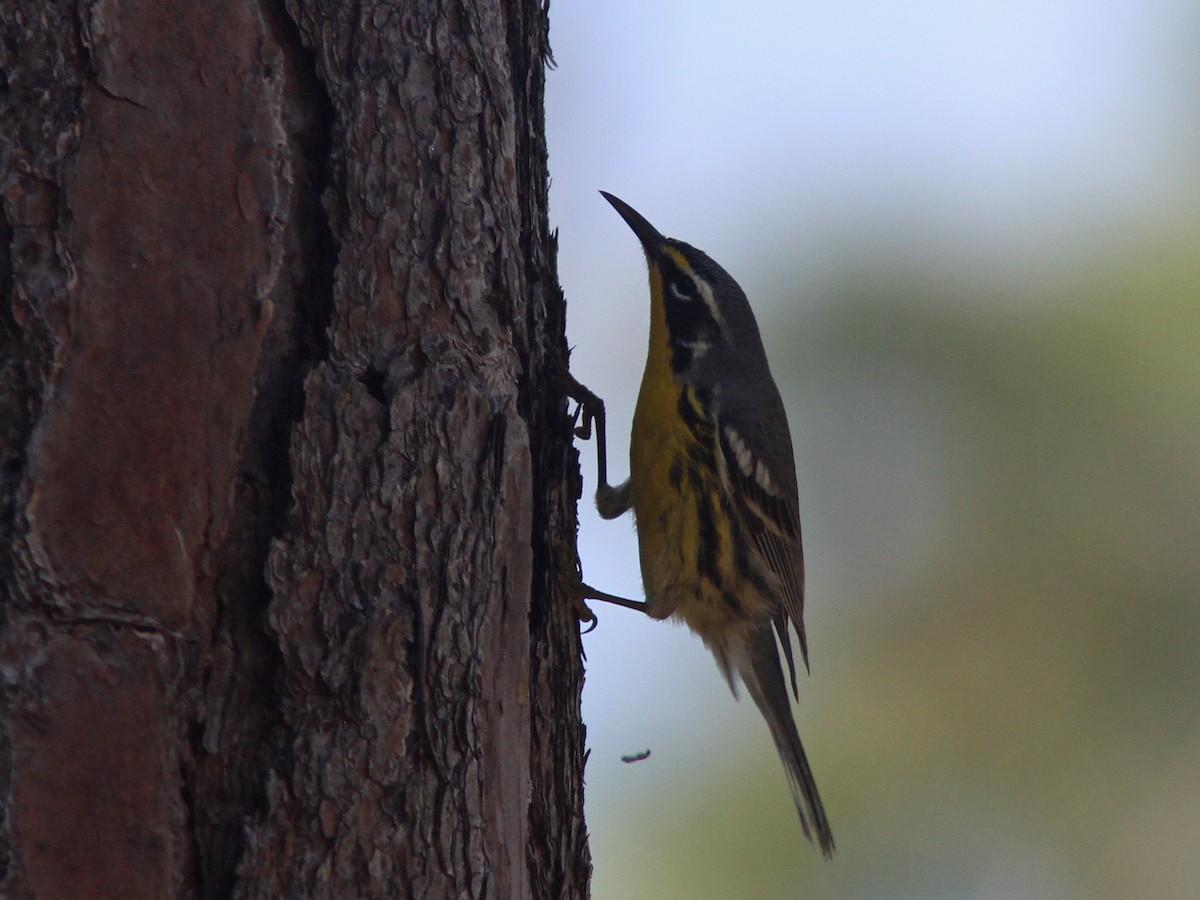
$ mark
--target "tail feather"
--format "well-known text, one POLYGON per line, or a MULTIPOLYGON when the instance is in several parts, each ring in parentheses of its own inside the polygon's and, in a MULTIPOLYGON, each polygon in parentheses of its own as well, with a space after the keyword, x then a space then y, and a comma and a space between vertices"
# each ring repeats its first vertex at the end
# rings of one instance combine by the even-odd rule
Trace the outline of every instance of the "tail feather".
POLYGON ((811 842, 814 838, 827 859, 832 857, 835 847, 829 823, 791 712, 789 697, 773 635, 769 624, 765 624, 750 635, 743 653, 736 658, 736 668, 749 693, 767 721, 773 739, 786 771, 789 784, 805 835, 811 842))

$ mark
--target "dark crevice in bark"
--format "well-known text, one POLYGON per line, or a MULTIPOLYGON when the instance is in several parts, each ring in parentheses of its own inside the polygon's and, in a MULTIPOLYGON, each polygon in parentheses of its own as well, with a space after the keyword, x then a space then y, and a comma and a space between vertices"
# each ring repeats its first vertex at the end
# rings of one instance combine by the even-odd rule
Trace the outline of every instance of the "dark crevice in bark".
MULTIPOLYGON (((304 414, 306 376, 328 356, 337 248, 322 200, 330 184, 333 109, 315 70, 317 62, 281 3, 262 3, 263 18, 284 59, 282 113, 292 159, 292 219, 282 225, 284 285, 272 299, 273 311, 256 380, 256 399, 248 424, 232 523, 225 539, 215 553, 217 614, 203 690, 206 722, 189 735, 198 764, 197 783, 191 802, 196 823, 198 895, 221 899, 234 893, 248 825, 266 813, 268 779, 290 773, 293 736, 286 729, 276 682, 283 657, 265 622, 272 595, 264 572, 272 541, 284 532, 291 503, 292 482, 289 455, 292 430, 304 414)), ((281 76, 269 68, 262 73, 267 80, 281 76)))
POLYGON ((0 308, 0 340, 7 349, 16 333, 16 323, 12 316, 11 295, 13 284, 12 255, 13 230, 4 209, 0 205, 0 297, 4 301, 0 308))
MULTIPOLYGON (((196 781, 186 762, 181 767, 180 778, 181 796, 186 818, 185 822, 186 834, 190 842, 188 863, 189 869, 184 876, 189 882, 198 886, 197 895, 207 897, 215 897, 213 891, 204 889, 214 881, 207 878, 202 864, 207 859, 211 859, 213 855, 209 849, 200 845, 203 825, 198 816, 199 808, 196 795, 196 781)), ((187 733, 185 739, 191 755, 185 759, 196 759, 203 750, 203 726, 198 720, 186 724, 187 733)))
MULTIPOLYGON (((295 335, 302 375, 330 355, 329 327, 334 309, 333 285, 338 253, 328 208, 334 179, 332 158, 335 115, 332 101, 318 75, 317 55, 305 42, 298 26, 282 3, 264 3, 264 12, 276 39, 288 59, 290 76, 296 79, 296 90, 288 92, 304 108, 293 112, 298 121, 292 137, 304 161, 307 183, 298 185, 297 195, 302 203, 297 215, 302 235, 302 252, 298 261, 305 271, 296 293, 298 314, 295 335)), ((296 380, 296 406, 288 427, 301 419, 303 405, 303 380, 296 380)))
MULTIPOLYGON (((0 406, 4 407, 0 420, 0 526, 0 565, 9 566, 16 495, 24 465, 24 450, 30 420, 16 414, 19 409, 28 406, 25 374, 19 363, 20 330, 13 315, 13 276, 12 257, 14 233, 4 209, 0 206, 0 406)), ((0 582, 6 590, 11 581, 5 577, 0 582)))
MULTIPOLYGON (((18 297, 14 292, 18 279, 25 278, 44 289, 50 283, 61 289, 68 280, 56 243, 62 217, 61 192, 49 173, 58 174, 57 150, 74 147, 81 92, 80 82, 86 74, 77 18, 57 10, 45 10, 57 27, 46 33, 30 22, 25 10, 13 9, 0 14, 0 23, 7 37, 0 49, 0 71, 5 79, 0 94, 0 145, 7 150, 0 173, 0 192, 9 202, 0 203, 0 573, 16 571, 15 546, 19 534, 18 511, 25 501, 22 492, 30 436, 41 412, 55 368, 55 339, 35 290, 32 299, 18 297), (23 78, 11 81, 9 72, 20 72, 23 78)), ((0 580, 1 601, 9 611, 15 608, 18 579, 3 576, 0 580)))
MULTIPOLYGON (((12 857, 12 843, 9 817, 11 790, 10 777, 12 768, 8 763, 12 750, 7 729, 0 729, 0 760, 6 761, 4 765, 0 765, 0 797, 5 798, 0 808, 0 887, 5 884, 9 876, 12 857)), ((5 708, 4 712, 6 719, 9 713, 5 708)))
MULTIPOLYGON (((60 193, 51 178, 58 174, 59 153, 74 147, 80 95, 77 23, 70 10, 6 2, 0 5, 0 166, 0 645, 5 653, 29 600, 27 582, 17 575, 21 512, 27 499, 23 492, 30 437, 43 405, 54 366, 54 337, 40 305, 42 291, 49 294, 68 280, 54 248, 61 216, 60 193), (18 297, 17 284, 23 281, 37 286, 18 297)), ((10 666, 0 682, 0 893, 7 897, 12 881, 20 878, 21 856, 14 846, 14 759, 13 721, 26 692, 10 666)))
MULTIPOLYGON (((371 397, 385 407, 389 404, 385 387, 386 373, 373 366, 369 366, 358 379, 364 386, 371 397)), ((386 430, 383 436, 386 440, 386 430)))
MULTIPOLYGON (((17 361, 20 333, 13 314, 13 250, 14 232, 4 208, 0 204, 0 572, 11 572, 11 553, 16 495, 24 465, 23 449, 28 431, 28 420, 15 414, 22 404, 15 402, 20 397, 25 375, 17 361)), ((10 801, 11 746, 6 728, 0 726, 0 885, 4 884, 8 875, 11 852, 8 812, 10 801)), ((9 610, 12 598, 8 595, 12 579, 6 575, 0 578, 0 609, 9 610)), ((6 705, 7 691, 0 694, 0 720, 6 725, 11 719, 6 705)), ((0 94, 0 109, 8 95, 8 78, 0 74, 4 79, 0 94)))

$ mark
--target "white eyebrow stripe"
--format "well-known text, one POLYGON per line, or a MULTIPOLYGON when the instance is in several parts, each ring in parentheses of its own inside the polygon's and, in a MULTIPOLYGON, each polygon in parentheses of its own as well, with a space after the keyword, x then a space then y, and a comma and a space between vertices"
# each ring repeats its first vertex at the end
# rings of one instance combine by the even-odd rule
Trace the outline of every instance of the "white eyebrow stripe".
POLYGON ((712 290, 708 283, 694 274, 689 270, 687 273, 697 288, 700 297, 706 306, 710 314, 719 327, 723 332, 725 327, 724 321, 712 290))
MULTIPOLYGON (((680 275, 688 277, 691 281, 696 291, 696 295, 705 306, 711 317, 720 329, 724 331, 725 323, 711 286, 705 279, 701 277, 681 255, 673 256, 674 267, 680 275)), ((672 297, 684 302, 694 302, 694 298, 684 294, 673 281, 667 279, 667 286, 672 297)))

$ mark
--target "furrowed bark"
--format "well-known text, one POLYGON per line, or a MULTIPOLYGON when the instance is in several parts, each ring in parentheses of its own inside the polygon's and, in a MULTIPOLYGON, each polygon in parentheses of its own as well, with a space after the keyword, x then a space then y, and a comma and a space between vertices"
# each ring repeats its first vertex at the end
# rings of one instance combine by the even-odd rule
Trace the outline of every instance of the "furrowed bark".
POLYGON ((249 3, 21 2, 1 10, 0 228, 0 538, 3 542, 0 741, 0 884, 6 897, 584 896, 590 868, 582 816, 581 669, 576 625, 558 573, 572 568, 578 469, 556 370, 566 351, 547 215, 542 103, 546 10, 525 4, 363 6, 249 3))

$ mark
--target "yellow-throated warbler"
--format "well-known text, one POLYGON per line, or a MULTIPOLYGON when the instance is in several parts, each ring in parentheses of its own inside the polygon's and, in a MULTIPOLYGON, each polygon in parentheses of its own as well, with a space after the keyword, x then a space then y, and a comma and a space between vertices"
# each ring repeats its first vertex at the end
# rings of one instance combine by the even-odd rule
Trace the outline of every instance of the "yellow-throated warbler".
POLYGON ((618 487, 607 485, 602 402, 573 381, 585 417, 579 433, 586 437, 596 421, 600 475, 595 504, 607 520, 633 509, 636 521, 646 602, 626 600, 583 586, 583 595, 642 610, 655 619, 674 617, 686 623, 709 647, 732 688, 738 675, 766 719, 784 767, 805 834, 829 857, 834 851, 833 836, 793 718, 776 639, 786 661, 793 693, 798 695, 788 624, 795 628, 806 667, 808 662, 803 618, 804 570, 792 445, 783 405, 768 365, 757 324, 743 290, 723 268, 691 245, 664 237, 627 203, 602 191, 640 240, 648 262, 651 302, 649 353, 634 416, 630 447, 630 479, 618 487))

